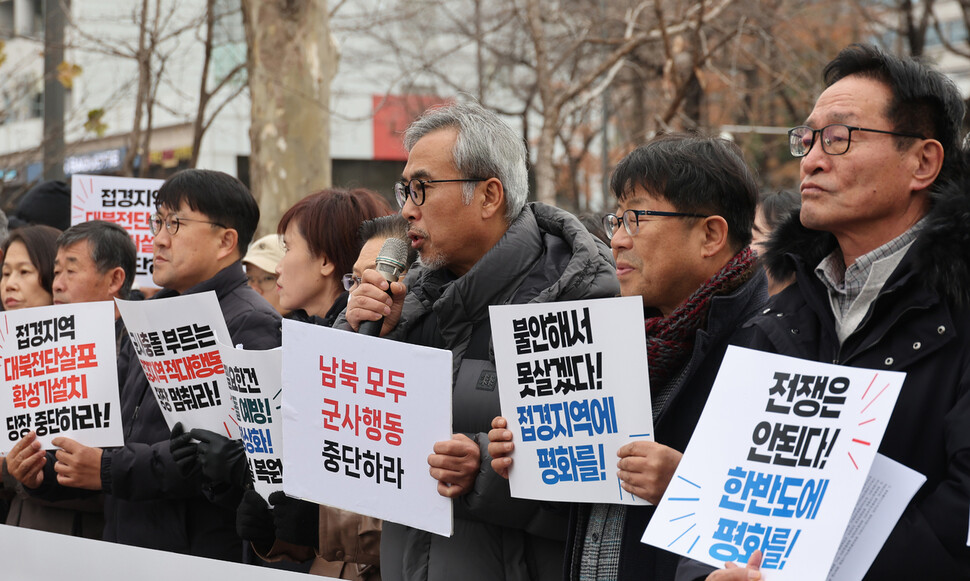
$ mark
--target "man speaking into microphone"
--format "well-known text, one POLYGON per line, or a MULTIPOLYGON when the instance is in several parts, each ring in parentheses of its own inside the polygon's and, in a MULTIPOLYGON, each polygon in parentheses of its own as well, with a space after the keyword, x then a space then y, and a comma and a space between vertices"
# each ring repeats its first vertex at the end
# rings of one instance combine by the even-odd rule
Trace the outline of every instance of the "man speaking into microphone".
POLYGON ((508 483, 491 469, 487 449, 491 419, 501 412, 491 345, 488 305, 560 301, 617 296, 619 289, 610 253, 572 214, 544 204, 526 204, 528 190, 525 142, 506 123, 476 103, 456 103, 428 110, 406 130, 404 144, 410 155, 401 180, 395 186, 396 197, 409 224, 408 236, 420 259, 401 283, 388 281, 375 270, 364 271, 361 285, 350 295, 344 324, 356 331, 366 322, 382 320, 379 335, 402 342, 451 350, 453 357, 453 439, 436 443, 427 461, 441 495, 454 499, 454 535, 448 538, 386 522, 380 547, 383 581, 423 581, 535 579, 561 579, 567 512, 554 504, 511 498, 508 483))

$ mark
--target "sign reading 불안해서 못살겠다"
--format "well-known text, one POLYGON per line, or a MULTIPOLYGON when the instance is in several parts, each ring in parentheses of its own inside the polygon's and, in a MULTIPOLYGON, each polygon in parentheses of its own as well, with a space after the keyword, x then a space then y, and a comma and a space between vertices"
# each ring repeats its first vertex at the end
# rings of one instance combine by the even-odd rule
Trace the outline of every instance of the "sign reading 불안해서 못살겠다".
POLYGON ((620 297, 567 302, 490 306, 490 317, 502 411, 513 435, 514 449, 510 480, 512 497, 555 501, 642 504, 648 503, 621 488, 616 472, 617 449, 631 441, 654 440, 642 301, 639 297, 620 297))
POLYGON ((452 535, 452 500, 437 494, 437 482, 429 473, 428 459, 436 442, 452 438, 452 357, 449 351, 414 345, 283 319, 283 393, 285 492, 289 495, 447 536, 452 535))
POLYGON ((773 581, 825 579, 879 446, 906 374, 821 363, 731 346, 727 350, 706 405, 679 466, 643 536, 642 542, 719 567, 726 562, 745 562, 756 549, 763 551, 762 572, 773 581))
POLYGON ((235 424, 219 346, 232 344, 223 314, 214 291, 143 301, 116 300, 138 359, 169 428, 181 421, 186 430, 202 428, 233 438, 238 438, 239 434, 235 424))
POLYGON ((122 445, 123 437, 118 388, 113 304, 108 301, 28 308, 0 313, 0 357, 3 361, 3 396, 0 400, 0 412, 4 417, 5 436, 0 443, 0 453, 5 454, 32 429, 44 448, 51 448, 51 439, 60 436, 67 436, 85 445, 101 447, 122 445))
POLYGON ((155 203, 158 189, 165 180, 155 179, 91 175, 72 175, 71 180, 71 225, 94 220, 102 220, 115 223, 124 228, 132 238, 137 252, 135 282, 142 287, 156 287, 152 279, 153 239, 149 226, 149 218, 156 212, 155 203))

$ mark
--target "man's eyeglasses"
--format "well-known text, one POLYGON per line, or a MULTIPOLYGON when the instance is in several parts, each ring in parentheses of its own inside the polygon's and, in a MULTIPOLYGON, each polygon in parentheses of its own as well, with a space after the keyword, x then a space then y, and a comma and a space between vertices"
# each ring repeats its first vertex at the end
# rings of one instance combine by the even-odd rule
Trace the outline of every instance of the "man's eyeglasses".
POLYGON ((345 290, 348 291, 357 286, 361 283, 362 278, 351 273, 348 273, 342 276, 342 283, 345 290))
POLYGON ((425 188, 426 184, 435 183, 462 182, 477 182, 484 181, 488 178, 464 178, 459 179, 424 180, 418 179, 406 180, 402 180, 394 184, 395 196, 400 208, 403 208, 409 196, 415 205, 420 206, 424 203, 426 192, 425 188))
POLYGON ((163 224, 169 234, 173 236, 177 233, 182 222, 196 222, 219 226, 223 228, 228 228, 224 225, 219 223, 209 221, 185 218, 181 218, 177 216, 171 216, 166 219, 159 214, 155 214, 149 218, 149 225, 152 235, 156 235, 161 231, 163 224))
POLYGON ((270 289, 276 285, 277 279, 277 275, 265 275, 259 276, 246 274, 247 282, 251 287, 260 289, 265 291, 270 289))
POLYGON ((852 131, 859 131, 921 139, 926 139, 923 135, 914 133, 898 132, 872 129, 845 125, 846 124, 831 124, 819 129, 813 129, 807 126, 797 126, 788 131, 790 151, 791 155, 798 158, 806 156, 810 151, 820 134, 822 151, 830 155, 842 155, 848 151, 851 141, 852 131))
POLYGON ((638 233, 640 218, 642 216, 677 217, 702 218, 710 217, 706 215, 694 213, 640 210, 629 209, 622 213, 622 217, 614 214, 606 214, 603 218, 603 226, 608 239, 612 239, 621 222, 629 235, 634 236, 638 233))

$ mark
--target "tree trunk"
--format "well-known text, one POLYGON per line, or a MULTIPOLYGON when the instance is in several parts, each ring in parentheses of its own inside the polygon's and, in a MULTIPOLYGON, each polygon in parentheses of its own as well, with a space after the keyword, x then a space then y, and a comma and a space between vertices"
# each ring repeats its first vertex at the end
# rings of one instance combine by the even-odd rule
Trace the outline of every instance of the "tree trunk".
POLYGON ((249 83, 252 106, 250 173, 250 187, 260 206, 261 217, 258 235, 274 232, 283 213, 297 201, 308 194, 330 186, 332 178, 329 147, 329 121, 330 83, 336 71, 338 56, 330 34, 326 0, 243 0, 242 5, 248 48, 249 83))
MULTIPOLYGON (((128 137, 128 148, 122 166, 121 175, 134 176, 134 161, 138 154, 141 142, 143 111, 151 89, 151 63, 152 53, 147 49, 149 20, 148 12, 149 6, 148 0, 143 0, 139 17, 139 41, 136 59, 139 76, 135 99, 135 108, 132 125, 132 130, 128 137)), ((146 163, 147 152, 143 152, 142 164, 146 163)))
POLYGON ((557 178, 554 162, 554 151, 558 118, 551 113, 555 113, 550 109, 545 112, 543 123, 538 143, 536 147, 535 162, 536 196, 537 201, 556 206, 557 198, 556 192, 557 178))

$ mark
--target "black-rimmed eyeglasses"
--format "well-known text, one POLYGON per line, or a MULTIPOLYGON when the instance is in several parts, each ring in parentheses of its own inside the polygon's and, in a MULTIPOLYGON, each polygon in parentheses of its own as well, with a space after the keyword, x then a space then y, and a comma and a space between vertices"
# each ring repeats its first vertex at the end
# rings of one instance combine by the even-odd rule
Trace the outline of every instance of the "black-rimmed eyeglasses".
POLYGON ((409 196, 415 205, 420 206, 424 203, 426 193, 425 188, 426 184, 435 183, 462 182, 477 182, 484 181, 488 178, 464 178, 458 179, 423 180, 419 179, 402 180, 394 184, 394 188, 395 196, 400 208, 403 208, 409 196))
POLYGON ((621 222, 629 235, 634 236, 638 233, 640 218, 642 216, 675 217, 706 218, 710 216, 694 213, 640 210, 628 209, 622 213, 622 217, 614 214, 606 214, 603 218, 603 225, 608 239, 612 239, 621 222))
POLYGON ((197 219, 181 218, 177 216, 171 216, 167 218, 163 218, 160 214, 154 214, 149 219, 149 225, 152 235, 156 237, 164 225, 169 234, 173 236, 177 233, 182 222, 198 222, 218 226, 224 228, 228 227, 219 223, 197 219))
POLYGON ((852 131, 859 131, 920 139, 926 139, 922 134, 881 130, 838 124, 831 124, 819 129, 813 129, 807 126, 795 127, 788 131, 790 152, 792 156, 799 158, 807 156, 820 134, 822 150, 829 155, 842 155, 848 151, 851 141, 852 131))

